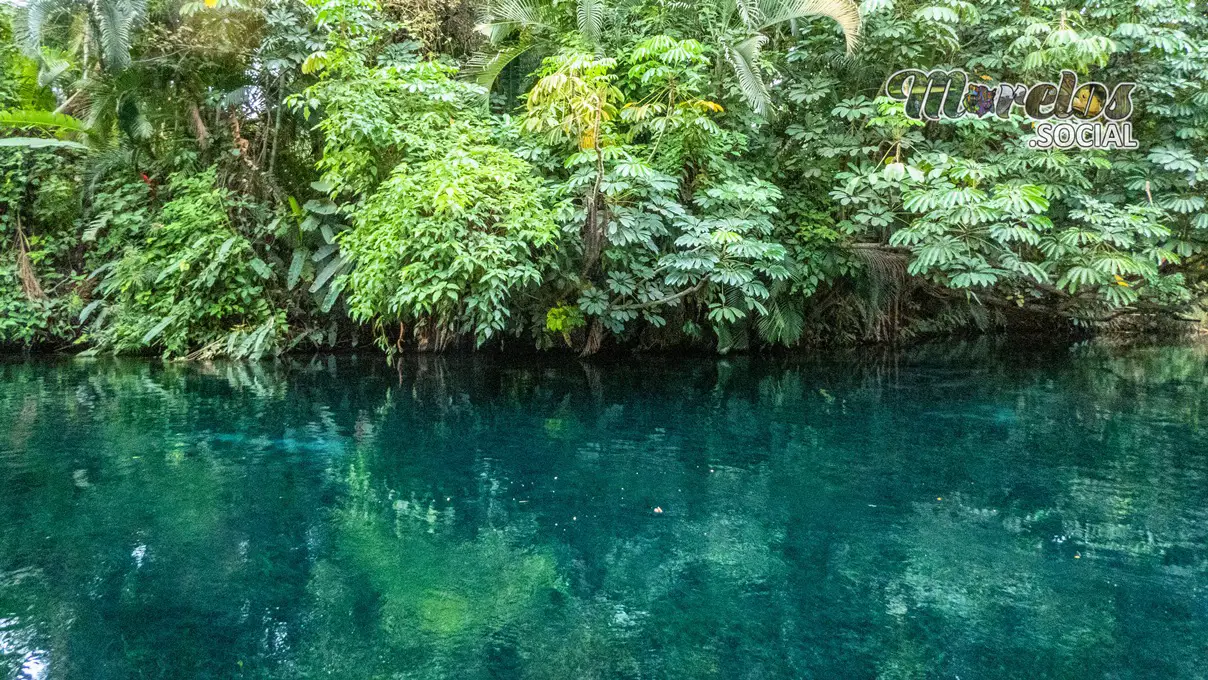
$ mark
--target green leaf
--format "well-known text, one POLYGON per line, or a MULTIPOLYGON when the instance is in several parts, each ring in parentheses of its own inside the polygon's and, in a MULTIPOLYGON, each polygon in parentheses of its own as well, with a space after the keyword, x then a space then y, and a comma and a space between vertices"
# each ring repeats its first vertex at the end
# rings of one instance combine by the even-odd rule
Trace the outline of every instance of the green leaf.
POLYGON ((761 0, 758 4, 761 21, 755 30, 765 30, 775 25, 815 16, 830 18, 838 24, 844 35, 847 53, 852 53, 858 45, 862 28, 862 21, 858 3, 851 0, 761 0))
POLYGON ((81 311, 79 317, 79 323, 85 323, 93 312, 103 303, 103 300, 94 300, 84 307, 81 311))
POLYGON ((306 211, 322 215, 330 215, 338 212, 338 206, 330 201, 313 199, 306 202, 303 207, 306 211))
POLYGON ((170 315, 162 320, 142 337, 141 344, 148 345, 166 329, 171 324, 175 321, 175 315, 170 315))
POLYGON ((320 272, 316 277, 309 290, 313 293, 317 292, 344 266, 345 262, 342 257, 338 256, 330 261, 320 272))
POLYGON ((321 310, 325 313, 329 312, 335 303, 344 287, 343 281, 338 281, 330 286, 320 306, 321 310))
POLYGON ((263 279, 269 279, 272 275, 272 269, 263 261, 258 257, 251 259, 250 264, 251 268, 257 272, 263 279))
POLYGON ((577 0, 577 23, 580 33, 589 44, 597 44, 604 19, 605 8, 603 0, 577 0))
POLYGON ((18 128, 34 127, 56 131, 68 131, 84 133, 88 132, 88 128, 84 122, 69 115, 41 110, 6 110, 0 112, 0 125, 18 128))
POLYGON ((463 76, 469 78, 487 88, 491 88, 501 73, 507 65, 535 46, 531 41, 523 41, 516 45, 488 52, 480 51, 471 56, 463 72, 463 76))
POLYGON ((215 261, 222 261, 229 252, 231 248, 237 240, 237 236, 231 236, 224 241, 220 246, 214 257, 215 261))
POLYGON ((290 266, 287 275, 287 287, 290 291, 297 285, 303 269, 306 259, 306 252, 302 249, 296 249, 293 253, 290 266))

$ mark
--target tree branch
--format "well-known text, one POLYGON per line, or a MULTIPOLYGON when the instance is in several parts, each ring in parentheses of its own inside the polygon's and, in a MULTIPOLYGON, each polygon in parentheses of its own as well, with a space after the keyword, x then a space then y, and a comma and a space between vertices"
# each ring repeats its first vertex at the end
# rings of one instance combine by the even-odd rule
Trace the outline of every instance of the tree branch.
POLYGON ((641 303, 634 303, 612 307, 613 310, 625 311, 632 310, 639 310, 668 303, 692 294, 702 289, 708 282, 708 278, 706 277, 692 287, 666 297, 641 303))

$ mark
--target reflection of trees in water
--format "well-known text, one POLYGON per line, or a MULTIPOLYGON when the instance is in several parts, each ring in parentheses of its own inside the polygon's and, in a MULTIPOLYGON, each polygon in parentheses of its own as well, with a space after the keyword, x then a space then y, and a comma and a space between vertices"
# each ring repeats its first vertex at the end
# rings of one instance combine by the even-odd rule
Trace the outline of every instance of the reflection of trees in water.
POLYGON ((587 364, 548 358, 518 363, 480 357, 419 357, 389 367, 375 358, 161 368, 141 363, 69 363, 47 372, 0 364, 0 417, 12 424, 0 444, 24 459, 0 458, 8 494, 0 503, 0 554, 0 612, 25 612, 24 648, 45 650, 55 667, 94 676, 215 674, 307 677, 362 668, 367 677, 408 669, 415 677, 1023 677, 1102 676, 1131 664, 1162 677, 1195 677, 1208 617, 1193 594, 1207 576, 1204 441, 1197 428, 1208 374, 1202 351, 1081 348, 1046 371, 1036 360, 973 342, 901 353, 829 357, 587 364))
POLYGON ((329 550, 313 569, 308 589, 313 607, 306 629, 308 633, 302 656, 304 673, 342 674, 352 667, 369 677, 384 677, 404 667, 416 677, 447 677, 454 671, 470 678, 508 661, 494 653, 508 647, 503 637, 522 620, 538 614, 554 600, 563 597, 554 559, 547 550, 529 550, 517 546, 526 539, 525 532, 515 527, 481 529, 473 536, 458 536, 453 507, 438 511, 435 501, 380 497, 354 463, 345 504, 332 519, 329 550))
POLYGON ((0 461, 4 492, 0 498, 0 573, 25 570, 23 583, 0 589, 0 609, 17 614, 21 630, 35 632, 23 650, 4 655, 5 671, 11 671, 28 653, 42 649, 52 677, 227 677, 242 659, 285 658, 283 634, 297 620, 308 533, 321 523, 322 470, 298 469, 296 456, 280 456, 282 435, 258 431, 260 421, 315 429, 314 441, 323 440, 321 419, 290 418, 281 386, 255 377, 253 368, 238 368, 217 378, 192 371, 153 368, 142 363, 79 362, 56 365, 52 372, 11 365, 0 367, 0 421, 16 411, 28 414, 27 427, 10 430, 0 446, 14 453, 0 461), (251 433, 246 442, 222 436, 245 431, 251 433))

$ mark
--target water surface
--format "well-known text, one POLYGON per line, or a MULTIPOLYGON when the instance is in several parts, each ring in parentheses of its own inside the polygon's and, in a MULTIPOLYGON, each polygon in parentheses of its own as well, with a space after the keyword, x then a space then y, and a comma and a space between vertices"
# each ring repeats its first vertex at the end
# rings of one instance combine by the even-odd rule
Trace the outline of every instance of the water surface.
POLYGON ((720 678, 1204 678, 1208 672, 1208 436, 1208 355, 1194 347, 1122 350, 1088 347, 1018 353, 976 343, 901 352, 791 359, 656 359, 587 363, 551 358, 427 357, 388 367, 380 357, 299 359, 265 364, 167 365, 148 361, 52 360, 0 362, 0 678, 720 678))

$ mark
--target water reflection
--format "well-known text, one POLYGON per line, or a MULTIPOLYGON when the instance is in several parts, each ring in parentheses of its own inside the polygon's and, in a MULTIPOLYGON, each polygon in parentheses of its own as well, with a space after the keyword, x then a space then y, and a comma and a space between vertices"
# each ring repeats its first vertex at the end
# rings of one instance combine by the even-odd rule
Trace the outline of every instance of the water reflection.
POLYGON ((95 360, 0 364, 0 666, 10 678, 162 677, 653 678, 1200 677, 1208 649, 1208 461, 1201 430, 1208 361, 1199 348, 1114 349, 1085 347, 1019 356, 984 342, 820 359, 646 360, 587 364, 552 358, 422 357, 389 367, 374 357, 197 366, 95 360))

